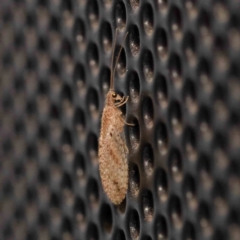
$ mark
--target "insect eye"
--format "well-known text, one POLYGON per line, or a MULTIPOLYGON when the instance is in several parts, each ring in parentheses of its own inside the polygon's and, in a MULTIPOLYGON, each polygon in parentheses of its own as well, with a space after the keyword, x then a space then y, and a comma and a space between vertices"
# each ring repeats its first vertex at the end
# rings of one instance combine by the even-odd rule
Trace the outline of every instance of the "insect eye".
POLYGON ((116 98, 117 94, 115 93, 113 93, 112 96, 114 98, 116 98))

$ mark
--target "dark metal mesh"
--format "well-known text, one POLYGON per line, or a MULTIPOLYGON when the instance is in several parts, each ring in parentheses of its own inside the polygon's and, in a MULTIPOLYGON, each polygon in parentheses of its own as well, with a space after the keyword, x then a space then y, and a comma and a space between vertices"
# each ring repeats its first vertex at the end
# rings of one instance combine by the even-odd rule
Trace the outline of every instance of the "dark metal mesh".
POLYGON ((211 239, 215 240, 240 239, 240 17, 240 0, 221 1, 213 0, 124 0, 50 0, 1 0, 0 5, 0 198, 0 239, 119 239, 200 240, 211 239), (101 112, 104 105, 104 97, 109 87, 111 50, 116 28, 120 28, 116 47, 125 46, 116 69, 115 84, 116 90, 131 97, 123 109, 127 121, 136 123, 134 127, 126 127, 125 131, 129 150, 129 190, 125 201, 119 206, 112 205, 103 191, 99 176, 97 154, 101 112), (123 38, 127 30, 129 34, 124 44, 123 38))

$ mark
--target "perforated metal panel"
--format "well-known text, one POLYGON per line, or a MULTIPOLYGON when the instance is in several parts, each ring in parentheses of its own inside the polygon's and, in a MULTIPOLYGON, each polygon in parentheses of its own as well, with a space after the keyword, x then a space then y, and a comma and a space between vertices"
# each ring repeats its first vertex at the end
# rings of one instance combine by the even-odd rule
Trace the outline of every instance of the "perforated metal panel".
POLYGON ((92 239, 191 240, 212 240, 240 239, 240 48, 240 0, 221 1, 213 0, 143 0, 77 0, 1 0, 0 5, 0 213, 0 239, 92 239), (98 142, 101 114, 104 104, 104 99, 109 87, 111 52, 116 28, 119 29, 116 51, 123 44, 124 49, 120 57, 115 78, 115 87, 118 92, 129 96, 129 101, 123 109, 127 121, 136 124, 125 128, 127 143, 129 150, 129 189, 123 203, 118 206, 112 205, 103 191, 98 170, 98 142), (124 44, 123 39, 128 30, 129 34, 124 44))

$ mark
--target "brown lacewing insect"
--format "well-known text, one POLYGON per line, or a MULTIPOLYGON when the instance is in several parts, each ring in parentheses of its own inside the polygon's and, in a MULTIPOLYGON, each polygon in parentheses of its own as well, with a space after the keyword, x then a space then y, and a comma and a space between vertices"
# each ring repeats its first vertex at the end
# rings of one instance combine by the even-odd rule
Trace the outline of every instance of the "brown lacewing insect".
MULTIPOLYGON (((128 100, 128 96, 121 96, 115 92, 114 87, 114 83, 113 79, 118 61, 122 50, 122 45, 119 51, 113 71, 112 72, 113 66, 114 54, 116 45, 117 29, 114 40, 114 47, 112 52, 111 67, 111 71, 110 88, 106 96, 105 104, 102 115, 101 124, 101 128, 99 142, 99 149, 98 153, 99 161, 99 167, 100 175, 104 191, 105 191, 109 199, 115 204, 119 204, 122 202, 126 195, 128 187, 128 162, 127 164, 128 149, 126 143, 124 132, 124 124, 131 125, 125 122, 121 111, 119 107, 125 104, 128 100)), ((124 43, 126 38, 128 33, 124 37, 124 43)))

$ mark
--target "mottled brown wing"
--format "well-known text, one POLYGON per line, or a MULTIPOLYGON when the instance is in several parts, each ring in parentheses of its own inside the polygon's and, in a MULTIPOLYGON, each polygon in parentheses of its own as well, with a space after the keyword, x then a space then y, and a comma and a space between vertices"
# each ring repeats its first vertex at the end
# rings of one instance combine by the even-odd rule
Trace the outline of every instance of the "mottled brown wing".
POLYGON ((100 144, 99 149, 99 163, 100 175, 104 191, 105 191, 109 198, 114 204, 120 204, 125 197, 127 191, 128 185, 128 165, 127 160, 128 150, 126 146, 125 138, 123 130, 119 132, 119 127, 118 129, 120 119, 116 118, 115 117, 115 121, 111 122, 113 123, 107 127, 106 138, 101 138, 99 144, 100 144))

